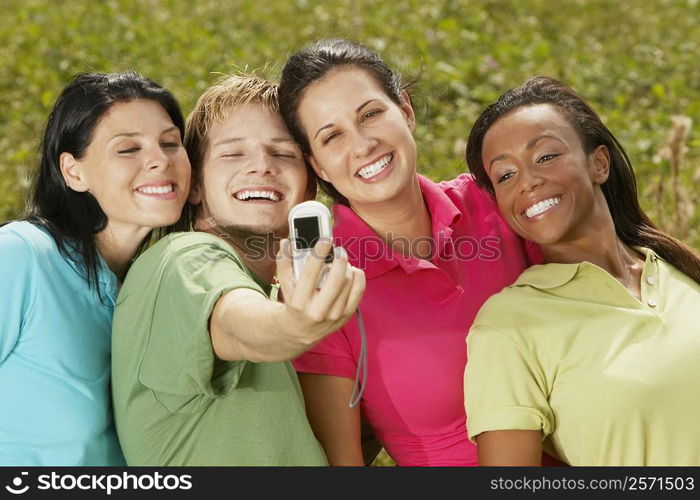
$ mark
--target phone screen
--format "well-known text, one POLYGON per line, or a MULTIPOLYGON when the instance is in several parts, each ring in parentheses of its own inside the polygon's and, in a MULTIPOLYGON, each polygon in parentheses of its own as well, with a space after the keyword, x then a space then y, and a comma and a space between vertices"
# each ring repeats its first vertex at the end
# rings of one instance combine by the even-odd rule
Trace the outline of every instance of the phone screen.
POLYGON ((318 217, 313 216, 309 217, 294 218, 293 221, 295 246, 297 250, 300 250, 312 248, 320 238, 320 234, 319 221, 318 217))

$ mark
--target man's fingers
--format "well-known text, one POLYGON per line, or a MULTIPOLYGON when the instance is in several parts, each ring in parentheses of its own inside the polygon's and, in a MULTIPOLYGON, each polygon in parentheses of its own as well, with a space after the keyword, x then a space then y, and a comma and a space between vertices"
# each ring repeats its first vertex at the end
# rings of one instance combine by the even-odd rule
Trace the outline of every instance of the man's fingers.
POLYGON ((313 249, 308 255, 301 270, 301 275, 295 286, 295 295, 294 306, 301 309, 306 304, 310 303, 315 293, 320 273, 323 268, 326 258, 332 247, 332 242, 327 240, 321 240, 316 243, 313 249))
POLYGON ((332 306, 345 285, 346 277, 345 278, 346 270, 349 265, 346 258, 337 258, 331 265, 322 287, 315 296, 311 304, 311 313, 314 317, 318 318, 322 317, 328 319, 328 314, 332 306))
POLYGON ((277 278, 280 284, 285 301, 291 300, 293 296, 293 291, 295 286, 293 269, 292 265, 290 247, 291 243, 287 238, 280 241, 280 249, 276 256, 277 272, 277 278))
POLYGON ((352 266, 348 265, 346 268, 344 285, 335 301, 332 305, 328 315, 331 320, 335 321, 341 318, 345 313, 347 301, 352 289, 352 285, 355 274, 354 275, 352 266))

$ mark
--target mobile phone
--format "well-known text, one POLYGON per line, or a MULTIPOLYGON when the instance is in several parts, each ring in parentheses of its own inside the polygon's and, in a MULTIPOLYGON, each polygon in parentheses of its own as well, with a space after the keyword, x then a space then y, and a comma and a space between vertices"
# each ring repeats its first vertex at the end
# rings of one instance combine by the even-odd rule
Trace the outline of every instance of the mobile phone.
MULTIPOLYGON (((289 237, 291 242, 292 260, 295 279, 299 281, 304 263, 313 250, 316 243, 321 239, 332 240, 331 216, 327 207, 318 201, 306 201, 293 207, 290 211, 288 218, 289 228, 289 237)), ((320 288, 324 281, 329 268, 333 260, 334 251, 332 249, 326 258, 326 262, 319 278, 316 288, 320 288)))

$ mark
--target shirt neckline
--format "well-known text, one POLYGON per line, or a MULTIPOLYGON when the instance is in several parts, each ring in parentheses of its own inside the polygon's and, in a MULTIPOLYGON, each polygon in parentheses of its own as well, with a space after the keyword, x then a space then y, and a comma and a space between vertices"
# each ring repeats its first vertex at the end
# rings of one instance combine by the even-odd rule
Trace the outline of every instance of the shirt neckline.
MULTIPOLYGON (((334 225, 334 235, 345 249, 354 265, 360 264, 368 280, 385 273, 398 266, 408 273, 421 269, 435 267, 432 262, 400 254, 390 249, 386 244, 371 228, 367 223, 348 206, 337 203, 333 205, 334 225)), ((454 226, 461 217, 461 212, 445 192, 435 183, 420 174, 416 174, 422 194, 432 219, 432 236, 437 245, 434 255, 441 255, 447 241, 451 237, 454 226)))
POLYGON ((613 276, 604 269, 588 261, 577 263, 552 263, 532 266, 522 273, 513 286, 530 286, 542 290, 547 290, 563 286, 571 282, 580 271, 585 268, 593 269, 597 272, 602 273, 619 288, 620 293, 624 292, 635 305, 648 308, 652 310, 659 311, 663 309, 663 296, 658 292, 661 285, 660 280, 659 261, 663 260, 651 249, 639 246, 632 246, 635 250, 644 255, 645 259, 640 280, 640 299, 637 298, 613 276))

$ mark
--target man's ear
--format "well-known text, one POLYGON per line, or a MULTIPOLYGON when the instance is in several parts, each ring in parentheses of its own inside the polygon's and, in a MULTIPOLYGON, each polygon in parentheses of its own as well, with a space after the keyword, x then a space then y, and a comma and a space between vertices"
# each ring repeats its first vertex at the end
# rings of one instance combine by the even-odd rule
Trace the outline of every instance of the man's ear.
POLYGON ((85 178, 84 168, 83 164, 76 159, 71 153, 64 152, 59 155, 59 166, 66 185, 71 189, 77 192, 88 192, 89 186, 85 178))
POLYGON ((605 183, 609 177, 610 161, 610 156, 608 148, 603 145, 599 145, 591 156, 591 171, 592 179, 596 184, 601 185, 605 183))
POLYGON ((315 199, 317 194, 317 180, 313 170, 308 161, 306 161, 307 182, 304 200, 307 201, 315 199))
POLYGON ((415 127, 415 113, 412 106, 410 97, 408 93, 404 90, 402 90, 400 96, 402 102, 400 106, 406 117, 408 125, 411 131, 413 131, 415 127))
POLYGON ((202 202, 203 194, 201 184, 202 183, 193 179, 190 187, 190 191, 188 197, 188 202, 193 205, 198 205, 202 202))
POLYGON ((308 161, 316 175, 322 179, 327 182, 330 182, 328 177, 324 170, 320 167, 313 156, 314 155, 308 155, 307 158, 308 161))

